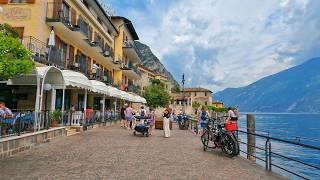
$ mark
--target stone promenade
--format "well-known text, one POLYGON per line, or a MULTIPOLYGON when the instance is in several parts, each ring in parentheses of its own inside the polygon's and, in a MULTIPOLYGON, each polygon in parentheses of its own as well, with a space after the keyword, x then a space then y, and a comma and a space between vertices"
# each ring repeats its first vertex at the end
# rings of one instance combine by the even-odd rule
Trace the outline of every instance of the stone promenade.
POLYGON ((16 155, 12 157, 0 161, 1 172, 0 179, 135 179, 139 180, 146 179, 188 179, 192 180, 203 179, 279 179, 279 177, 271 173, 266 172, 263 168, 239 157, 233 158, 229 158, 222 155, 220 150, 203 152, 199 136, 194 135, 189 131, 178 130, 175 126, 171 134, 171 138, 163 138, 162 131, 156 129, 154 135, 150 137, 133 137, 132 131, 123 129, 115 125, 116 126, 98 128, 79 134, 72 136, 59 138, 52 141, 16 155))

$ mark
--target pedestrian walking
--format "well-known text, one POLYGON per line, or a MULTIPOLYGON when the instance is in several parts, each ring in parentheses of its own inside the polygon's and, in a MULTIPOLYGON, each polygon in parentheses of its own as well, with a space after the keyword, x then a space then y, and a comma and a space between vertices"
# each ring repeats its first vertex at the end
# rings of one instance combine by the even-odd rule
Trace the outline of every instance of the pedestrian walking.
POLYGON ((151 109, 150 107, 148 117, 150 119, 148 119, 150 127, 149 130, 149 134, 152 135, 154 127, 155 121, 155 113, 152 107, 151 109))
POLYGON ((129 129, 129 125, 132 130, 133 124, 132 122, 134 117, 133 116, 133 110, 130 106, 129 104, 126 108, 125 112, 125 116, 127 121, 126 124, 127 122, 127 129, 129 129))
POLYGON ((126 125, 126 121, 125 112, 127 104, 126 104, 121 108, 120 112, 121 110, 120 114, 121 118, 121 127, 122 127, 126 128, 127 126, 126 125))
POLYGON ((163 116, 163 123, 164 137, 166 138, 170 137, 170 120, 171 114, 170 116, 170 111, 167 107, 167 109, 165 109, 163 116))
POLYGON ((209 114, 205 106, 202 106, 201 111, 199 115, 199 121, 198 121, 200 125, 200 135, 202 135, 204 131, 204 127, 205 129, 207 122, 208 124, 209 114))

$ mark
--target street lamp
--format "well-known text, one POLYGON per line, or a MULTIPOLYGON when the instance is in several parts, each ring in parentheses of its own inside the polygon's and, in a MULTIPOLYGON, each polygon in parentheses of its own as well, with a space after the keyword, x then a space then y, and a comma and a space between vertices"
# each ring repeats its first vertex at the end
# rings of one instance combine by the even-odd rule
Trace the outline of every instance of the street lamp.
POLYGON ((185 114, 185 95, 184 88, 185 80, 185 76, 183 72, 182 77, 182 86, 183 100, 183 114, 185 114))

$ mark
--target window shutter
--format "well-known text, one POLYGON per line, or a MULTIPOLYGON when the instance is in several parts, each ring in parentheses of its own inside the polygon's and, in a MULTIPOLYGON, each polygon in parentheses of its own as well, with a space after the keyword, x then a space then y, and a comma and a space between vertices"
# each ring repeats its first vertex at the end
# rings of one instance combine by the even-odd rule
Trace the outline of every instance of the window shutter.
POLYGON ((26 0, 27 3, 34 4, 35 2, 35 0, 26 0))
POLYGON ((75 64, 74 63, 74 47, 70 45, 69 48, 69 65, 75 64))
POLYGON ((8 2, 8 0, 0 0, 0 4, 7 4, 8 2))
POLYGON ((71 23, 72 25, 76 25, 77 24, 76 20, 77 22, 76 16, 77 14, 75 9, 71 8, 71 23))
POLYGON ((93 29, 91 26, 89 26, 88 37, 89 40, 92 41, 92 37, 93 29))

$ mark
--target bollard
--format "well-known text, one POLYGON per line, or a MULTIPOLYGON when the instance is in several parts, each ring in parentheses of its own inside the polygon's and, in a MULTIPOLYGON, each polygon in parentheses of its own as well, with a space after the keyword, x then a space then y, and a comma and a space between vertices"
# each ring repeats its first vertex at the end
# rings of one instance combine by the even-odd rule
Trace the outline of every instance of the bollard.
POLYGON ((247 114, 247 133, 248 131, 247 138, 247 159, 248 159, 252 161, 256 161, 256 157, 255 159, 256 153, 256 148, 255 150, 256 142, 255 135, 253 135, 255 132, 255 119, 254 115, 250 114, 247 114))

